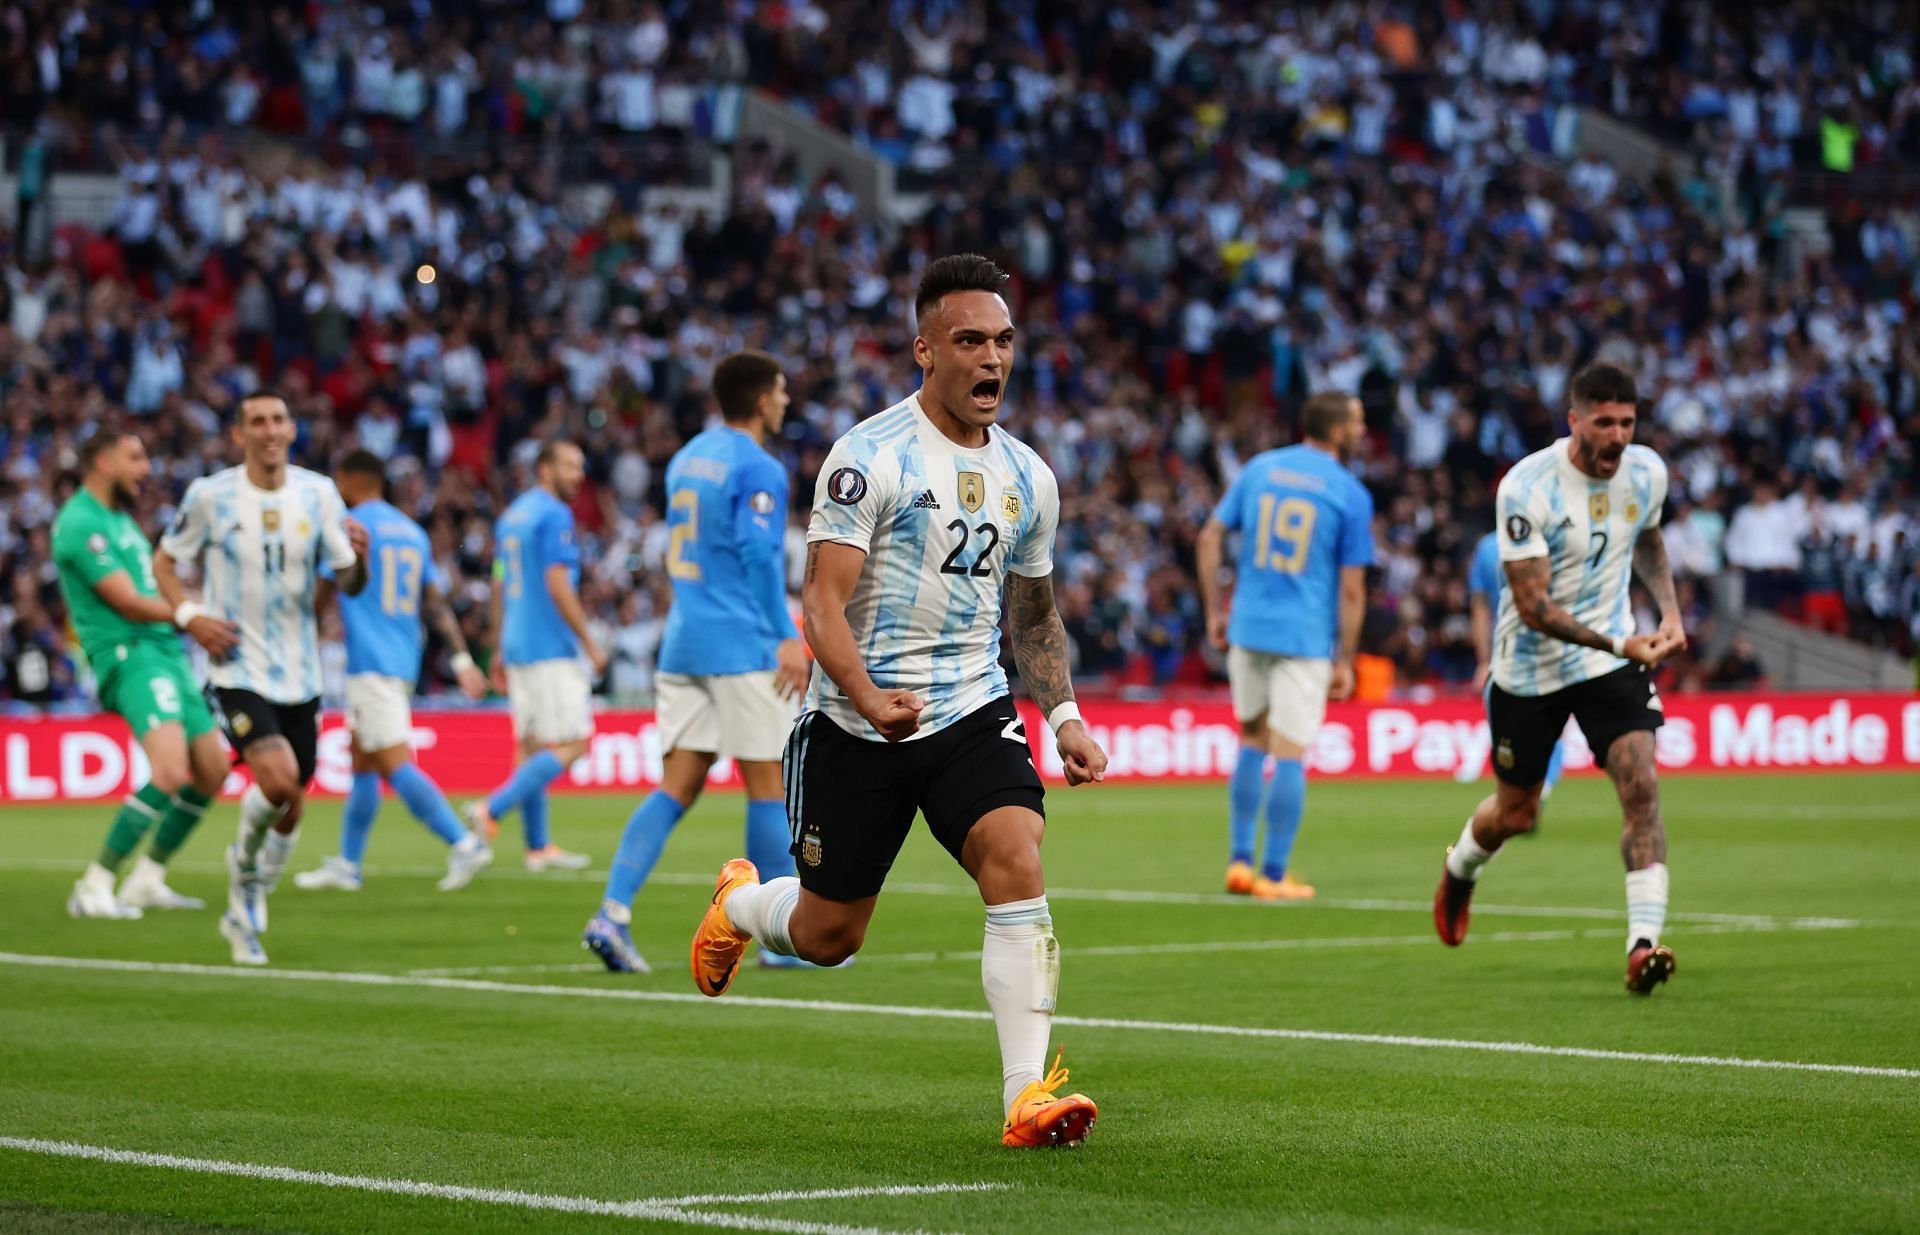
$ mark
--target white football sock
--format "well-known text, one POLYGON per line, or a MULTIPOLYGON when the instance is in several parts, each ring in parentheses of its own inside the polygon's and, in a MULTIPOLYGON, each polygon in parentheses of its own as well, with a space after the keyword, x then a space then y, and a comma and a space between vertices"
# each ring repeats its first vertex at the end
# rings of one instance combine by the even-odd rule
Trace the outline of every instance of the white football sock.
POLYGON ((256 859, 268 832, 286 813, 286 806, 276 806, 269 802, 258 785, 249 785, 240 802, 239 823, 236 842, 250 863, 256 859))
POLYGON ((1053 934, 1047 899, 1043 897, 988 906, 981 965, 983 987, 996 1027, 1003 1063, 1003 1110, 1010 1110, 1014 1100, 1027 1084, 1042 1078, 1056 999, 1059 968, 1059 947, 1053 934))
POLYGON ((272 891, 277 884, 294 849, 299 833, 297 825, 292 832, 284 833, 271 829, 266 836, 258 857, 258 871, 265 890, 272 891))
POLYGON ((1494 852, 1486 850, 1474 839, 1471 816, 1460 836, 1446 858, 1446 868, 1458 878, 1477 882, 1481 868, 1494 856, 1494 852))
POLYGON ((1628 912, 1627 948, 1630 952, 1638 941, 1643 939, 1658 945, 1667 909, 1669 889, 1669 872, 1665 863, 1656 863, 1643 869, 1628 872, 1625 877, 1628 912))
POLYGON ((88 864, 81 881, 96 889, 110 893, 114 890, 115 875, 96 861, 88 864))
POLYGON ((788 926, 799 899, 801 888, 797 877, 785 876, 766 882, 740 887, 728 896, 723 906, 725 914, 734 927, 760 943, 764 950, 780 955, 794 955, 788 926))

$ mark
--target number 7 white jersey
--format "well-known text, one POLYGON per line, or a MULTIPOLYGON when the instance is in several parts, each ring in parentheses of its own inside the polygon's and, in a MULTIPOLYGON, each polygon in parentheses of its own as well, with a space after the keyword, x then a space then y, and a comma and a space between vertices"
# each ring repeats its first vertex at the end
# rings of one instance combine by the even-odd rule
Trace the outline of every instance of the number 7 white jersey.
MULTIPOLYGON (((879 687, 913 689, 926 703, 915 738, 937 732, 1009 690, 999 659, 1002 584, 1008 571, 1031 578, 1049 576, 1059 513, 1058 482, 1039 455, 996 426, 982 449, 961 448, 933 426, 914 396, 855 427, 835 444, 819 475, 807 539, 852 545, 867 553, 846 614, 869 676, 879 687)), ((823 670, 815 668, 808 703, 853 735, 881 741, 823 670)))
POLYGON ((345 532, 345 506, 331 479, 291 465, 279 490, 254 487, 240 466, 196 480, 188 489, 171 528, 161 540, 161 548, 178 563, 203 557, 202 568, 204 603, 217 615, 239 624, 241 643, 230 659, 210 663, 209 678, 216 687, 251 691, 274 703, 295 704, 321 694, 321 675, 314 601, 320 563, 342 572, 353 565, 357 558, 345 532))
MULTIPOLYGON (((1499 484, 1497 502, 1499 558, 1503 564, 1546 557, 1551 571, 1549 598, 1581 623, 1602 635, 1625 638, 1634 634, 1630 589, 1633 550, 1642 531, 1659 526, 1668 488, 1667 466, 1651 448, 1630 444, 1611 482, 1581 472, 1570 459, 1571 438, 1564 438, 1516 463, 1499 484)), ((1500 596, 1491 678, 1507 693, 1526 697, 1550 694, 1617 669, 1628 662, 1606 651, 1569 643, 1531 629, 1520 620, 1512 588, 1502 588, 1500 596)))

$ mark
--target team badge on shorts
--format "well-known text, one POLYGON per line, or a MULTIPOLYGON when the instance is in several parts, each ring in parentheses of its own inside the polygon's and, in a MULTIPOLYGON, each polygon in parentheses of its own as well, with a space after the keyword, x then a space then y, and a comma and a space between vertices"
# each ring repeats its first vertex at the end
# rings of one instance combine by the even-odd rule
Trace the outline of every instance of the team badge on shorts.
POLYGON ((232 726, 235 736, 244 739, 253 727, 252 717, 243 711, 232 718, 232 726))
POLYGON ((828 482, 828 494, 834 502, 844 505, 856 505, 867 493, 867 480, 860 471, 851 467, 843 467, 833 472, 828 482))
POLYGON ((959 500, 966 511, 973 513, 978 512, 983 504, 985 491, 984 477, 981 473, 967 471, 958 473, 957 484, 959 500))
POLYGON ((819 867, 823 857, 823 849, 820 834, 810 830, 803 837, 799 854, 801 861, 810 867, 819 867))
POLYGON ((1515 763, 1515 757, 1511 741, 1503 738, 1499 743, 1495 756, 1496 763, 1502 768, 1511 769, 1515 763))

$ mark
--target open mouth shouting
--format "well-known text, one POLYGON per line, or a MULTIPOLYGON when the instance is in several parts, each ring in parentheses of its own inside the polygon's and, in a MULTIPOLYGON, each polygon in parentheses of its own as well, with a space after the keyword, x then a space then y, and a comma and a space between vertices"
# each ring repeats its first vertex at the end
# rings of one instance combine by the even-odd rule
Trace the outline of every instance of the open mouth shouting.
POLYGON ((991 411, 999 407, 1004 385, 1003 380, 998 378, 987 378, 976 382, 970 391, 973 404, 976 410, 991 411))

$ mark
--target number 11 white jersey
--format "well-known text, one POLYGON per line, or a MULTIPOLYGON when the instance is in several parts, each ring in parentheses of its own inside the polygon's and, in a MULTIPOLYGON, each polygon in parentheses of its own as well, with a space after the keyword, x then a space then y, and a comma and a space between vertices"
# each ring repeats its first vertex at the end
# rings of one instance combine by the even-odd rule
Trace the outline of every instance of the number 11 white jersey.
MULTIPOLYGON (((852 545, 867 553, 846 613, 865 665, 876 686, 913 689, 926 703, 915 738, 937 732, 1009 690, 999 659, 1002 586, 1008 572, 1034 578, 1050 575, 1060 503, 1056 479, 1038 454, 996 426, 981 449, 960 447, 935 428, 914 396, 855 427, 835 444, 819 475, 807 539, 852 545)), ((816 667, 807 703, 856 736, 882 741, 821 668, 816 667)))
POLYGON ((230 468, 195 481, 186 492, 173 525, 161 540, 161 548, 178 563, 204 556, 202 567, 204 602, 215 614, 240 625, 241 642, 231 658, 210 663, 209 678, 216 687, 252 691, 270 702, 294 705, 319 696, 322 686, 314 600, 319 567, 323 559, 335 572, 349 569, 357 559, 345 532, 345 505, 330 478, 290 465, 280 489, 263 490, 250 483, 243 467, 230 468))
MULTIPOLYGON (((1630 445, 1610 482, 1580 472, 1571 460, 1569 437, 1518 462, 1500 482, 1497 499, 1499 557, 1503 564, 1546 557, 1551 571, 1549 598, 1581 623, 1602 635, 1625 638, 1634 633, 1630 596, 1632 554, 1641 532, 1659 526, 1668 488, 1667 466, 1650 447, 1630 445)), ((1512 588, 1501 588, 1491 678, 1508 694, 1531 697, 1549 694, 1613 671, 1629 662, 1607 651, 1569 643, 1527 627, 1520 619, 1512 588)))

